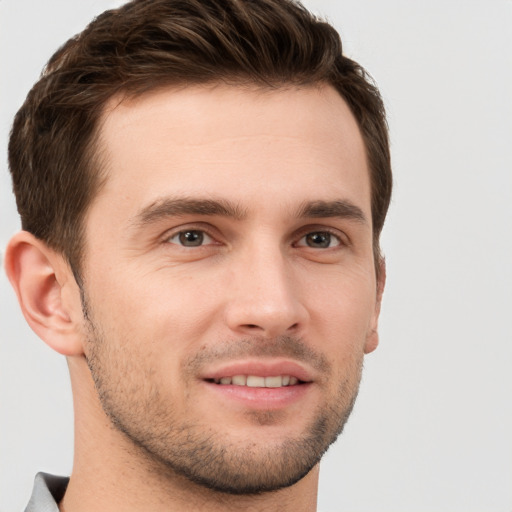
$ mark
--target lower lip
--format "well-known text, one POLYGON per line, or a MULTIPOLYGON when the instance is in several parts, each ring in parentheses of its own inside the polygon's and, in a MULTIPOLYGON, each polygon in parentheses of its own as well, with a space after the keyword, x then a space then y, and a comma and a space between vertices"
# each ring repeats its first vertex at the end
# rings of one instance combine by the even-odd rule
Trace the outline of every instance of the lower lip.
POLYGON ((278 388, 266 388, 216 384, 212 382, 202 381, 214 393, 226 400, 232 400, 250 408, 269 410, 277 410, 291 405, 301 400, 310 391, 312 384, 306 383, 290 386, 286 386, 278 388))

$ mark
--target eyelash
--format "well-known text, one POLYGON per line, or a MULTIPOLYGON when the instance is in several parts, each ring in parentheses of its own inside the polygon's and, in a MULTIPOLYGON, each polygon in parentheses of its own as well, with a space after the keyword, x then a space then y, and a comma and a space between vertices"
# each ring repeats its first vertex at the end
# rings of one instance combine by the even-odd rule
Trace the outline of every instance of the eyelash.
MULTIPOLYGON (((182 235, 190 234, 192 233, 196 233, 200 234, 200 245, 193 245, 187 246, 182 243, 175 243, 177 245, 184 247, 199 247, 203 246, 204 237, 207 237, 210 241, 215 240, 210 235, 203 230, 193 229, 187 229, 189 230, 180 231, 166 239, 168 243, 173 243, 171 240, 182 235)), ((210 243, 207 242, 207 245, 211 245, 211 241, 210 243)))
POLYGON ((339 247, 345 246, 347 244, 340 235, 336 232, 327 228, 323 227, 318 229, 309 229, 305 232, 302 233, 298 240, 294 245, 296 246, 309 248, 314 249, 322 249, 322 247, 315 248, 310 246, 304 245, 299 245, 300 240, 301 241, 310 235, 328 235, 333 238, 337 241, 336 245, 332 247, 327 247, 323 249, 333 249, 339 247))
MULTIPOLYGON (((345 234, 336 230, 331 229, 325 226, 307 226, 298 233, 298 238, 294 237, 297 241, 293 243, 293 247, 303 247, 315 250, 320 249, 334 249, 349 245, 349 242, 345 234), (312 247, 305 244, 299 244, 303 239, 309 235, 313 235, 316 234, 325 234, 334 238, 337 242, 336 246, 323 248, 321 247, 312 247)), ((196 248, 202 248, 213 245, 221 245, 217 240, 219 237, 214 235, 204 226, 192 226, 172 232, 166 235, 163 240, 164 243, 171 244, 185 249, 196 248), (171 242, 172 239, 189 232, 197 232, 211 239, 211 241, 204 244, 202 239, 200 245, 193 245, 187 246, 179 243, 171 242)))
MULTIPOLYGON (((163 238, 163 242, 169 244, 175 245, 181 247, 185 249, 197 247, 197 248, 206 246, 202 244, 197 246, 186 246, 171 242, 172 239, 186 233, 193 232, 201 233, 211 239, 214 243, 214 245, 218 245, 220 243, 216 240, 220 237, 212 234, 208 228, 204 226, 196 226, 192 225, 183 229, 183 228, 177 231, 168 232, 163 238)), ((212 245, 211 242, 206 245, 212 245)))

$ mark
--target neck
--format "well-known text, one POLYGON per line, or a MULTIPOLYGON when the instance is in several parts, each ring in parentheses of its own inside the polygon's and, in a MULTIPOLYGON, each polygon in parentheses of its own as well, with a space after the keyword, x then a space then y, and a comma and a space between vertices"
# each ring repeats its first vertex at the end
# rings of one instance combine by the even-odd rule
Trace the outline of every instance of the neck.
MULTIPOLYGON (((257 495, 235 495, 213 491, 195 483, 152 460, 147 454, 113 426, 102 410, 91 382, 75 379, 72 372, 73 393, 75 400, 75 451, 73 469, 67 491, 59 507, 61 512, 83 512, 93 510, 109 512, 140 512, 149 510, 153 512, 194 511, 201 512, 234 511, 245 510, 253 512, 275 511, 314 512, 316 508, 318 477, 318 465, 296 484, 286 488, 257 495)), ((70 366, 84 363, 73 361, 70 366)))

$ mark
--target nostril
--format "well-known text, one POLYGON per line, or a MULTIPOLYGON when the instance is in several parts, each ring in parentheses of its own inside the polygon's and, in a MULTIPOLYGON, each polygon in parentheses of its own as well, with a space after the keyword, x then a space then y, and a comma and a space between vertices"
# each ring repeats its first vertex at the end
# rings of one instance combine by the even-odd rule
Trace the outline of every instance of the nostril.
MULTIPOLYGON (((249 330, 263 330, 265 329, 261 326, 256 324, 244 324, 243 327, 249 330)), ((288 331, 294 331, 299 329, 299 323, 294 323, 294 324, 290 326, 287 330, 288 331)))

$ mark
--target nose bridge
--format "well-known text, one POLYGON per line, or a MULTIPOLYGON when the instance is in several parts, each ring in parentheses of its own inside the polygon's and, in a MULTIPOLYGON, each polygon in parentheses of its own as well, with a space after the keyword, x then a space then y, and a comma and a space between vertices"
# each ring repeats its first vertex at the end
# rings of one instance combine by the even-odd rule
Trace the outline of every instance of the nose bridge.
POLYGON ((228 306, 228 324, 232 330, 241 331, 267 336, 276 336, 286 334, 299 330, 305 321, 307 314, 299 296, 298 283, 294 281, 293 270, 289 259, 279 244, 273 241, 271 237, 267 237, 247 247, 232 268, 233 278, 231 300, 228 306))

